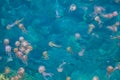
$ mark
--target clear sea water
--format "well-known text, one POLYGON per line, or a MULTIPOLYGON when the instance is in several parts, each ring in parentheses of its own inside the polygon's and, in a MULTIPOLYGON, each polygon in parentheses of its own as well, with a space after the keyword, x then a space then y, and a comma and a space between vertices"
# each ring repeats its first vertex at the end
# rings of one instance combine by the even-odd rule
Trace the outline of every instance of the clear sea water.
POLYGON ((107 26, 113 26, 116 22, 120 22, 120 0, 0 0, 0 59, 0 74, 4 74, 5 67, 9 67, 11 71, 9 74, 5 75, 6 76, 11 80, 12 77, 18 74, 17 72, 20 67, 23 67, 25 70, 25 74, 21 80, 45 80, 45 79, 42 74, 38 71, 38 69, 42 64, 46 68, 45 72, 52 73, 53 73, 52 77, 48 76, 46 76, 46 80, 67 80, 68 75, 71 79, 69 80, 93 80, 94 75, 95 76, 99 76, 99 80, 120 80, 120 70, 115 70, 109 74, 110 77, 108 77, 107 73, 107 67, 112 65, 114 69, 118 63, 119 65, 120 63, 120 38, 111 39, 112 36, 120 36, 120 25, 117 26, 117 31, 112 30, 114 31, 108 29, 107 26), (26 41, 28 41, 33 48, 33 50, 26 56, 28 56, 27 65, 22 62, 20 58, 16 57, 14 53, 15 43, 19 39, 20 35, 24 37, 26 41), (12 47, 12 55, 13 61, 7 62, 8 56, 5 51, 4 39, 8 38, 11 42, 9 43, 12 47), (21 18, 24 18, 20 23, 24 24, 24 28, 25 28, 27 32, 22 31, 17 25, 16 25, 9 30, 5 28, 8 24, 12 24, 17 20, 23 19, 21 18), (106 18, 101 15, 112 13, 115 11, 119 12, 118 13, 118 15, 114 17, 110 18, 106 18), (106 10, 103 10, 100 14, 96 14, 94 8, 97 7, 102 7, 106 10), (58 73, 57 69, 62 62, 66 62, 67 63, 62 66, 63 71, 58 73), (89 35, 88 33, 89 27, 89 23, 95 25, 95 27, 89 35), (99 16, 101 20, 101 21, 100 25, 99 23, 93 19, 97 16, 99 16), (48 60, 44 59, 43 52, 47 50, 48 60), (70 6, 73 4, 77 5, 76 6, 76 9, 73 11, 70 10, 70 6), (49 43, 51 41, 56 45, 60 47, 55 46, 51 47, 50 48, 49 43), (81 57, 78 53, 83 50, 84 48, 85 50, 82 56, 81 57), (76 33, 80 34, 80 36, 78 40, 75 35, 76 33), (68 47, 70 47, 70 50, 67 50, 68 47))

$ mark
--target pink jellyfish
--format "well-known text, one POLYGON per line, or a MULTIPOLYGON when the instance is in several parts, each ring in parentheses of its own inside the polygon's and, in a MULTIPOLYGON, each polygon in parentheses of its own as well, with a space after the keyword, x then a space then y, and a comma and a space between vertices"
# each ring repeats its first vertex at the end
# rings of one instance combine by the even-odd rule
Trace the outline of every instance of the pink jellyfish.
POLYGON ((118 16, 118 12, 116 11, 115 11, 111 14, 115 17, 116 16, 118 16))
POLYGON ((54 74, 45 72, 46 70, 45 66, 41 65, 40 67, 39 65, 38 72, 41 73, 45 80, 47 80, 47 76, 52 77, 52 75, 54 74))
POLYGON ((12 54, 11 49, 12 49, 10 45, 6 45, 5 48, 5 50, 8 56, 9 56, 8 61, 8 62, 14 60, 12 58, 12 54))
POLYGON ((23 55, 24 54, 20 51, 19 50, 16 54, 16 56, 20 58, 21 59, 23 55))
POLYGON ((107 29, 111 30, 113 32, 117 32, 118 30, 116 26, 107 26, 107 29))

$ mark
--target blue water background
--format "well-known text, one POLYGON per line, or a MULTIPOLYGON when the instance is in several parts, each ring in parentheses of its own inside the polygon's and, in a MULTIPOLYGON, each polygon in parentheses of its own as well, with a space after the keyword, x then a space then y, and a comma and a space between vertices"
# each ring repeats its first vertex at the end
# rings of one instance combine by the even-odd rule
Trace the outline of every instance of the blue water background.
MULTIPOLYGON (((0 54, 3 58, 3 59, 0 63, 0 72, 2 73, 5 66, 9 66, 10 68, 14 70, 18 70, 18 68, 22 66, 26 69, 26 74, 27 72, 30 76, 34 76, 36 80, 44 80, 40 73, 38 73, 38 68, 41 64, 46 66, 46 71, 49 72, 54 73, 54 75, 51 79, 50 77, 49 80, 65 80, 67 76, 71 76, 71 80, 91 80, 94 75, 98 75, 100 78, 100 80, 108 80, 106 77, 106 67, 109 65, 115 66, 120 60, 120 49, 116 45, 119 40, 110 40, 109 36, 112 35, 120 34, 120 32, 116 33, 113 33, 106 29, 105 27, 112 24, 116 21, 120 21, 120 19, 117 18, 108 20, 104 20, 103 26, 104 27, 100 29, 96 28, 92 32, 99 34, 99 38, 91 37, 91 36, 87 34, 88 26, 88 24, 93 23, 94 23, 93 19, 89 16, 93 11, 93 7, 96 6, 101 6, 105 8, 106 9, 106 13, 112 12, 115 10, 120 11, 120 4, 116 4, 113 0, 94 0, 94 2, 90 2, 87 0, 30 0, 32 1, 26 0, 0 0, 0 54), (19 59, 15 59, 13 62, 7 63, 6 60, 7 56, 5 53, 4 46, 3 42, 4 38, 9 38, 12 46, 13 47, 15 46, 14 43, 20 36, 24 36, 26 40, 27 40, 32 44, 33 48, 34 49, 30 52, 28 62, 28 66, 25 66, 19 59), (28 32, 28 34, 26 34, 22 32, 18 28, 14 27, 13 29, 9 30, 6 29, 6 25, 13 23, 15 20, 23 18, 25 19, 22 22, 25 26, 28 32), (63 61, 66 61, 68 64, 64 66, 64 70, 62 73, 58 73, 56 69, 63 61), (57 44, 62 45, 62 48, 52 48, 48 46, 48 41, 52 41, 57 44), (49 60, 44 60, 40 57, 42 57, 42 52, 44 51, 47 50, 49 54, 49 60), (85 46, 86 50, 83 57, 78 56, 77 52, 83 48, 85 46), (73 3, 77 5, 77 10, 73 12, 70 12, 69 9, 70 5, 73 4, 73 3), (66 51, 66 47, 68 47, 69 46, 73 47, 72 48, 74 53, 72 55, 66 51), (77 41, 76 40, 74 36, 75 33, 80 33, 81 35, 81 39, 77 41), (59 12, 60 18, 56 18, 55 15, 56 17, 55 11, 57 10, 59 12), (86 6, 89 9, 85 10, 86 6)), ((120 71, 115 71, 109 80, 120 80, 120 71)), ((98 26, 97 23, 96 26, 98 26)))

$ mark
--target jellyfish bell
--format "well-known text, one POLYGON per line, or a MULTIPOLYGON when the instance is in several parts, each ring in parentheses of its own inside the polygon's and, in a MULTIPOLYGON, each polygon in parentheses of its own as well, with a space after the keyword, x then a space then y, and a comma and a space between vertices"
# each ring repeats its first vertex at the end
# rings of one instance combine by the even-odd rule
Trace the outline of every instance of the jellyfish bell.
POLYGON ((27 47, 29 43, 26 41, 22 41, 21 44, 21 46, 27 47))
POLYGON ((20 76, 24 75, 25 71, 26 70, 22 67, 21 66, 18 70, 17 74, 18 72, 18 76, 19 74, 20 76))
POLYGON ((104 11, 106 10, 101 6, 95 6, 94 9, 94 13, 96 14, 100 14, 104 11))
POLYGON ((19 39, 19 41, 22 41, 20 42, 24 41, 24 37, 22 36, 20 36, 19 39))
POLYGON ((91 79, 94 80, 99 80, 99 77, 97 76, 95 76, 91 79))
POLYGON ((62 71, 63 73, 63 68, 59 67, 58 66, 57 71, 61 73, 62 71))
POLYGON ((44 59, 46 60, 49 59, 48 55, 48 51, 44 51, 42 54, 44 59))
POLYGON ((66 80, 71 80, 71 78, 72 77, 68 76, 67 75, 66 80))
POLYGON ((9 39, 4 39, 4 44, 7 45, 9 44, 9 39))
POLYGON ((11 51, 12 49, 10 45, 6 45, 5 48, 6 54, 7 54, 9 58, 8 57, 7 62, 13 61, 12 56, 12 52, 11 51))
POLYGON ((9 54, 10 53, 12 48, 10 47, 12 46, 9 45, 5 46, 5 51, 9 54))
POLYGON ((115 11, 111 14, 114 16, 118 16, 118 12, 116 11, 115 11))
POLYGON ((21 23, 17 26, 21 29, 25 28, 23 27, 25 26, 21 23))
POLYGON ((41 73, 45 72, 46 69, 45 66, 41 65, 40 67, 39 65, 38 72, 41 73))
POLYGON ((23 32, 27 32, 23 24, 21 22, 18 26, 23 32))
POLYGON ((73 52, 71 45, 70 47, 69 45, 66 49, 68 52, 72 54, 73 52))
POLYGON ((74 4, 71 4, 69 10, 71 11, 75 11, 77 8, 78 7, 74 4))
POLYGON ((18 41, 16 41, 15 44, 15 46, 18 46, 16 47, 20 46, 20 42, 18 41))
POLYGON ((33 48, 30 44, 29 46, 28 44, 27 49, 33 50, 33 48))
POLYGON ((14 50, 14 53, 16 53, 20 50, 18 48, 14 48, 13 52, 14 50))
POLYGON ((23 55, 22 58, 24 61, 27 61, 28 57, 27 55, 23 55))
POLYGON ((23 54, 21 51, 18 51, 16 54, 17 57, 22 58, 23 54))
POLYGON ((76 39, 80 39, 81 36, 80 33, 75 33, 75 37, 76 39))
POLYGON ((114 68, 112 66, 108 66, 107 68, 107 72, 108 76, 108 78, 113 71, 114 71, 114 68))
POLYGON ((101 20, 99 16, 96 16, 95 18, 95 22, 96 21, 100 24, 101 24, 101 20))
POLYGON ((25 52, 26 48, 25 50, 25 47, 22 46, 18 49, 22 52, 25 52))
POLYGON ((27 55, 29 54, 31 50, 29 49, 27 49, 23 52, 27 55))

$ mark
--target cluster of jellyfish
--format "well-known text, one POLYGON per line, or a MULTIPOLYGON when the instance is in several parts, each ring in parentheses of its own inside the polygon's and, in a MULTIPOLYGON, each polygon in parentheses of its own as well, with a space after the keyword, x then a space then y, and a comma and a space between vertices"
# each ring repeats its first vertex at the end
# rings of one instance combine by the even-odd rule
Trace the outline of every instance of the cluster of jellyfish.
POLYGON ((27 62, 28 58, 28 54, 29 54, 31 50, 32 52, 32 47, 30 43, 26 40, 25 40, 23 36, 19 37, 19 40, 15 42, 15 47, 13 48, 10 44, 10 40, 8 39, 4 39, 5 51, 8 56, 7 62, 13 61, 13 55, 14 55, 21 60, 22 60, 23 63, 27 65, 28 63, 27 62))

